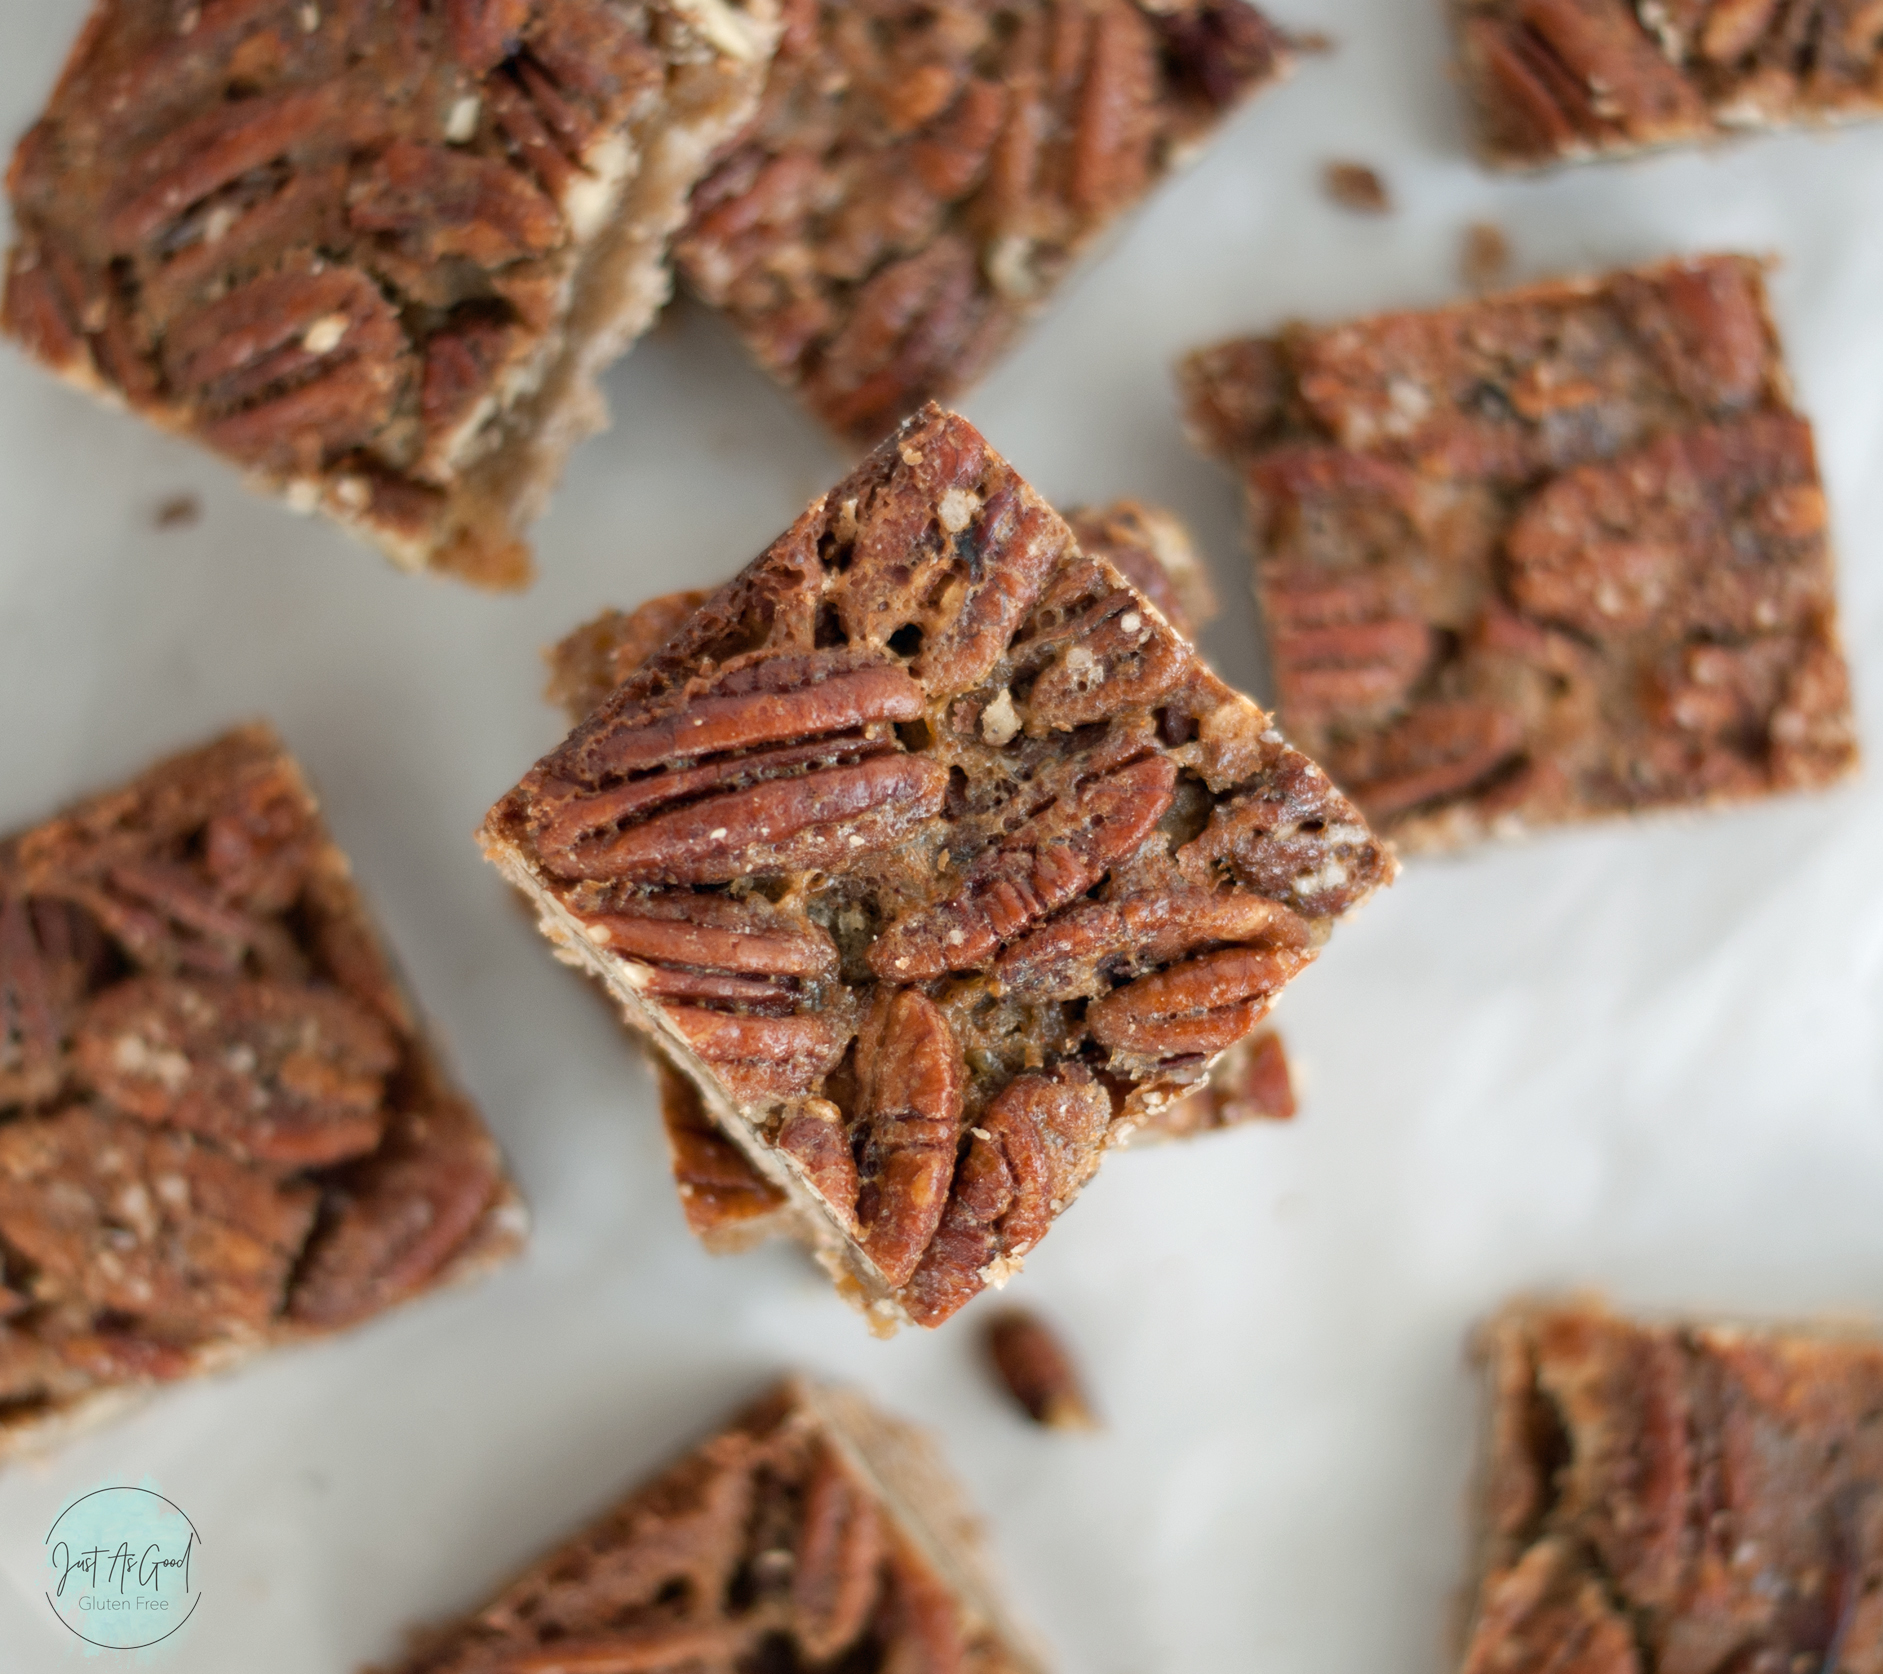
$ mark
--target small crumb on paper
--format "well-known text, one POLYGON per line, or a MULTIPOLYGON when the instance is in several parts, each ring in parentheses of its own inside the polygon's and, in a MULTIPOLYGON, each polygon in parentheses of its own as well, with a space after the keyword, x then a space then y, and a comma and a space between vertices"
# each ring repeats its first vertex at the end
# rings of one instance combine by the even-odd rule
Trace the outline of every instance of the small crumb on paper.
POLYGON ((1325 165, 1323 176, 1324 191, 1334 203, 1353 212, 1367 214, 1387 214, 1394 208, 1387 186, 1378 172, 1366 165, 1349 161, 1333 161, 1325 165))
POLYGON ((1491 288, 1504 280, 1510 266, 1511 254, 1508 240, 1500 228, 1490 222, 1475 222, 1466 228, 1461 255, 1461 274, 1468 287, 1479 290, 1491 288))
POLYGON ((160 532, 192 527, 200 521, 203 507, 195 494, 183 493, 164 498, 152 511, 151 525, 160 532))

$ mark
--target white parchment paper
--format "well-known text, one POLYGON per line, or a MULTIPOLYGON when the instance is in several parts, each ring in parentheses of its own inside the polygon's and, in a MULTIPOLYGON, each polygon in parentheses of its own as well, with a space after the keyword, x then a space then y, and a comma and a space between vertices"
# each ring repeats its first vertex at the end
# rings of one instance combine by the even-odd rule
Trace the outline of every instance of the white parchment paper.
MULTIPOLYGON (((208 457, 104 411, 0 352, 0 830, 253 714, 272 717, 309 768, 423 998, 512 1157, 538 1219, 532 1253, 501 1278, 159 1403, 50 1459, 0 1474, 0 1674, 64 1669, 77 1649, 37 1594, 41 1536, 66 1499, 105 1482, 157 1481, 202 1530, 202 1607, 163 1661, 201 1674, 339 1674, 395 1650, 405 1625, 463 1608, 787 1365, 845 1378, 935 1428, 989 1522, 1017 1604, 1072 1674, 1331 1674, 1444 1667, 1477 1406, 1460 1354, 1469 1323, 1515 1289, 1594 1285, 1631 1304, 1758 1313, 1870 1310, 1883 1303, 1883 797, 1874 774, 1837 794, 1422 863, 1343 931, 1279 1013, 1307 1086, 1299 1122, 1115 1159, 1008 1292, 1051 1311, 1079 1348, 1110 1428, 1089 1440, 1033 1432, 997 1399, 978 1364, 976 1318, 880 1344, 790 1250, 711 1260, 683 1231, 643 1073, 601 1005, 556 965, 469 840, 480 813, 561 731, 540 696, 539 648, 600 607, 730 574, 839 473, 842 461, 705 316, 678 310, 608 380, 616 427, 582 451, 538 536, 542 582, 519 599, 402 577, 333 530, 252 497, 208 457), (202 497, 200 525, 157 533, 153 507, 178 491, 202 497)), ((1465 224, 1490 218, 1508 230, 1523 278, 1725 246, 1780 255, 1775 301, 1829 482, 1864 736, 1883 741, 1883 125, 1521 181, 1490 178, 1468 156, 1436 0, 1275 0, 1286 23, 1332 31, 1341 47, 1259 102, 1137 221, 965 410, 1060 505, 1128 493, 1166 501, 1195 522, 1229 606, 1206 644, 1231 677, 1261 688, 1232 484, 1182 444, 1167 368, 1182 349, 1233 332, 1451 297, 1465 224), (1317 176, 1330 157, 1379 166, 1398 212, 1364 220, 1326 203, 1317 176)), ((82 0, 13 0, 0 11, 0 131, 30 121, 82 16, 82 0)))

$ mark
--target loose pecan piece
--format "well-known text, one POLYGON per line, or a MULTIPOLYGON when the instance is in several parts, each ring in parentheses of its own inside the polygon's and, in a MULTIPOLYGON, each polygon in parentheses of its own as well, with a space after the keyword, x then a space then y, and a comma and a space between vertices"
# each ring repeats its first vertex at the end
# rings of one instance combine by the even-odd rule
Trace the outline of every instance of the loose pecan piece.
POLYGON ((1084 783, 1075 793, 1030 819, 1008 840, 973 864, 963 884, 935 905, 896 921, 869 947, 870 968, 887 981, 919 981, 984 965, 1021 931, 1093 887, 1112 865, 1144 843, 1173 801, 1176 766, 1165 756, 1153 755, 1084 783))
POLYGON ((805 1491, 791 1584, 792 1630, 806 1661, 821 1664, 854 1642, 863 1630, 881 1594, 883 1561, 888 1545, 880 1515, 872 1498, 861 1490, 832 1446, 820 1444, 805 1491))
POLYGON ((331 1175, 320 1219, 289 1297, 288 1312, 297 1320, 324 1327, 340 1326, 376 1313, 414 1293, 445 1266, 472 1235, 498 1189, 502 1174, 496 1150, 471 1108, 444 1095, 395 1115, 378 1150, 331 1175))
POLYGON ((864 1250, 892 1289, 906 1285, 939 1226, 954 1170, 965 1088, 965 1069, 959 1047, 941 1010, 917 989, 895 989, 880 993, 856 1042, 859 1114, 866 1131, 857 1208, 864 1250))
POLYGON ((303 1184, 287 1184, 187 1135, 156 1129, 84 1107, 73 1107, 50 1117, 27 1117, 0 1127, 0 1235, 38 1268, 37 1292, 47 1300, 73 1300, 121 1313, 184 1339, 264 1325, 275 1315, 316 1210, 317 1192, 303 1184))
POLYGON ((1071 1356, 1056 1333, 1035 1313, 1022 1309, 1008 1309, 989 1322, 985 1345, 991 1362, 1003 1385, 1033 1421, 1049 1428, 1065 1430, 1091 1430, 1099 1427, 1071 1356))
POLYGON ((102 1098, 127 1114, 217 1140, 241 1156, 288 1168, 318 1167, 373 1150, 385 1125, 384 1084, 401 1055, 391 1030, 340 991, 265 982, 140 978, 114 985, 91 1002, 76 1028, 74 1046, 79 1069, 102 1098))

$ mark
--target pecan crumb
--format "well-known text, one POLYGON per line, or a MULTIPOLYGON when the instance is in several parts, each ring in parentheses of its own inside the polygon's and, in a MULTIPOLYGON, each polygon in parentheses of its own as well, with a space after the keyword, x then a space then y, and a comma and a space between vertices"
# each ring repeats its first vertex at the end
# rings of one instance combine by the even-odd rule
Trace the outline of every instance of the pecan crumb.
POLYGON ((1083 1390, 1078 1372, 1060 1337, 1034 1312, 1015 1308, 997 1315, 987 1329, 987 1349, 992 1364, 1007 1390, 1034 1421, 1051 1429, 1092 1431, 1100 1426, 1083 1390))
POLYGON ((1378 215, 1390 213, 1394 207, 1389 191, 1381 175, 1370 166, 1350 161, 1332 161, 1324 166, 1323 185, 1326 195, 1338 206, 1357 213, 1378 215))
POLYGON ((1317 29, 1311 29, 1291 33, 1288 38, 1289 47, 1298 55, 1305 56, 1331 55, 1339 49, 1338 38, 1329 32, 1317 29))
POLYGON ((1473 289, 1488 289, 1504 279, 1510 267, 1511 251, 1507 237, 1499 227, 1490 222, 1474 222, 1466 228, 1461 253, 1461 274, 1466 284, 1473 289))
POLYGON ((151 518, 152 526, 161 532, 192 527, 201 520, 202 506, 199 498, 190 492, 167 497, 154 508, 151 518))

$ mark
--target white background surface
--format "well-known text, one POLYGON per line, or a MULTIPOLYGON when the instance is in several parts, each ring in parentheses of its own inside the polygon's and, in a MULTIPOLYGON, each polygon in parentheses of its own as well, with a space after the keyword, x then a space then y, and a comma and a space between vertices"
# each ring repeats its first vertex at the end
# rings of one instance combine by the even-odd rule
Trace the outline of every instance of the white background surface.
MULTIPOLYGON (((1046 1307, 1077 1343, 1110 1429, 1090 1440, 1034 1432, 997 1400, 978 1364, 976 1316, 880 1344, 791 1250, 713 1261, 683 1231, 644 1074, 601 1005, 553 962, 469 839, 480 814, 561 731, 540 697, 539 648, 602 606, 730 574, 840 472, 841 460, 706 317, 675 314, 608 380, 616 427, 582 451, 537 538, 543 580, 519 599, 402 577, 331 529, 248 496, 221 465, 61 389, 8 351, 0 363, 0 830, 253 714, 272 717, 309 768, 420 992, 515 1163, 539 1227, 529 1257, 496 1280, 163 1401, 94 1439, 0 1476, 0 1672, 63 1669, 76 1648, 37 1595, 41 1535, 65 1500, 98 1484, 154 1478, 201 1529, 203 1604, 164 1664, 205 1674, 340 1674, 395 1651, 405 1625, 461 1609, 789 1364, 846 1378, 934 1428, 992 1526, 1016 1602, 1071 1674, 1428 1674, 1445 1666, 1477 1402, 1460 1354, 1469 1323, 1514 1289, 1594 1284, 1633 1304, 1758 1312, 1871 1309, 1883 1302, 1883 798, 1874 772, 1850 790, 1702 820, 1582 833, 1411 868, 1291 991, 1280 1018, 1307 1082, 1298 1123, 1114 1159, 1007 1294, 1046 1307), (152 508, 181 490, 203 497, 199 526, 155 533, 152 508)), ((1492 180, 1468 157, 1435 0, 1276 0, 1283 22, 1332 30, 1342 47, 1254 105, 1189 176, 1165 191, 965 411, 1058 504, 1128 493, 1165 500, 1195 521, 1229 607, 1206 644, 1232 677, 1261 689, 1232 485, 1181 443, 1167 367, 1183 348, 1243 329, 1449 297, 1466 222, 1501 222, 1526 277, 1726 246, 1782 255, 1775 301, 1828 475, 1864 736, 1883 739, 1883 126, 1574 172, 1542 183, 1492 180), (1330 156, 1372 161, 1389 176, 1399 212, 1360 220, 1321 199, 1317 171, 1330 156)), ((82 15, 81 0, 10 0, 0 21, 0 130, 29 122, 82 15)))

